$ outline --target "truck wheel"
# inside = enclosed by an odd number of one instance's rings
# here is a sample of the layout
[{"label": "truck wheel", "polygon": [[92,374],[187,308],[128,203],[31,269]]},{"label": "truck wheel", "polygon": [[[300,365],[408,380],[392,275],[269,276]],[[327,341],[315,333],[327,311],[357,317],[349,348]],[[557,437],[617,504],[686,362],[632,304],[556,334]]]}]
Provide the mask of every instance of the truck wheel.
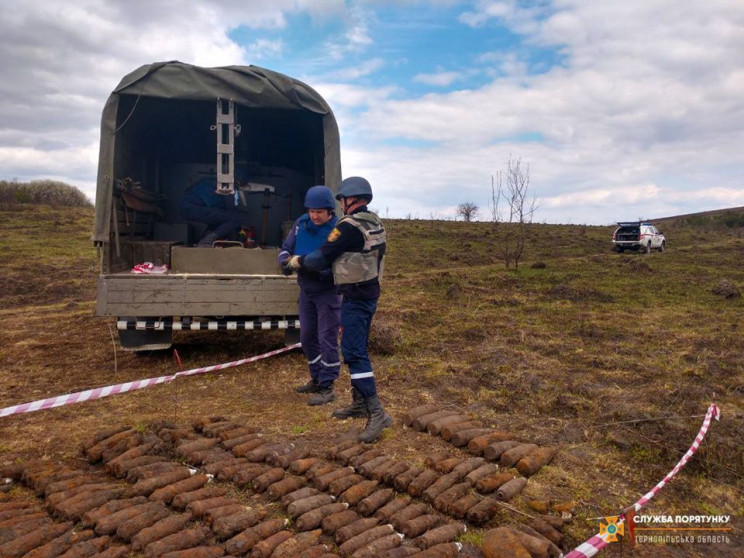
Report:
[{"label": "truck wheel", "polygon": [[168,330],[164,331],[144,330],[146,331],[136,330],[119,330],[119,341],[122,348],[127,351],[138,352],[144,351],[163,350],[172,347],[172,331]]},{"label": "truck wheel", "polygon": [[285,346],[289,347],[300,342],[300,329],[284,329],[284,342]]},{"label": "truck wheel", "polygon": [[663,241],[660,246],[658,251],[663,253],[665,250],[665,241]]},{"label": "truck wheel", "polygon": [[651,243],[649,242],[644,248],[643,252],[647,254],[650,254],[651,252]]}]

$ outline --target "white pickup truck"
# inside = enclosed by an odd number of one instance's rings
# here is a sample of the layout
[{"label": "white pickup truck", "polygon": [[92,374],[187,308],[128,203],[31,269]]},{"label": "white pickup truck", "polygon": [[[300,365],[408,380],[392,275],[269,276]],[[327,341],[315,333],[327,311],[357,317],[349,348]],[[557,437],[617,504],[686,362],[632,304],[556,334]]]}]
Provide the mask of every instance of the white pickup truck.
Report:
[{"label": "white pickup truck", "polygon": [[659,231],[651,223],[643,222],[617,222],[618,228],[613,232],[612,243],[616,252],[621,253],[626,250],[640,251],[646,253],[650,253],[653,249],[663,252],[666,248],[666,240],[663,234]]}]

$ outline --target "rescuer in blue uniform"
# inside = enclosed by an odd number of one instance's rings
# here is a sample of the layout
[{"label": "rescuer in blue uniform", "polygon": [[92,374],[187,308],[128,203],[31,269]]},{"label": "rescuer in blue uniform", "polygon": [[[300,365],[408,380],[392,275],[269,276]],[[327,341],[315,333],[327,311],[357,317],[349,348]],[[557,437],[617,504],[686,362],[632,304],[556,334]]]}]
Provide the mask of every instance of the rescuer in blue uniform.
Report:
[{"label": "rescuer in blue uniform", "polygon": [[236,197],[232,195],[225,195],[216,193],[216,176],[207,176],[199,179],[187,190],[180,204],[181,215],[187,220],[207,224],[208,229],[196,246],[210,248],[215,240],[238,240],[238,235],[246,216],[236,207]]},{"label": "rescuer in blue uniform", "polygon": [[[308,361],[310,379],[308,383],[295,389],[300,393],[313,393],[307,404],[314,406],[329,403],[335,399],[334,384],[339,375],[340,363],[338,345],[341,305],[341,297],[336,291],[331,270],[325,269],[318,271],[299,269],[297,279],[300,289],[299,301],[300,337],[303,351]],[[320,247],[334,228],[338,220],[334,212],[336,205],[332,191],[325,186],[312,186],[307,192],[304,204],[308,211],[296,220],[282,247],[278,257],[279,263],[288,275],[291,271],[286,264],[292,255],[304,256]]]},{"label": "rescuer in blue uniform", "polygon": [[370,183],[362,177],[351,177],[342,181],[335,199],[340,200],[345,215],[340,219],[324,244],[318,249],[304,256],[292,256],[285,265],[290,269],[297,270],[305,269],[318,271],[332,267],[335,283],[343,298],[341,313],[342,337],[341,348],[344,361],[349,367],[352,389],[352,404],[348,407],[336,410],[331,414],[336,418],[367,417],[367,424],[358,438],[360,442],[371,442],[378,438],[384,429],[393,424],[393,419],[384,410],[378,397],[373,370],[367,351],[370,328],[380,294],[379,281],[383,273],[386,238],[384,226],[378,216],[368,210],[367,205],[373,199]]}]

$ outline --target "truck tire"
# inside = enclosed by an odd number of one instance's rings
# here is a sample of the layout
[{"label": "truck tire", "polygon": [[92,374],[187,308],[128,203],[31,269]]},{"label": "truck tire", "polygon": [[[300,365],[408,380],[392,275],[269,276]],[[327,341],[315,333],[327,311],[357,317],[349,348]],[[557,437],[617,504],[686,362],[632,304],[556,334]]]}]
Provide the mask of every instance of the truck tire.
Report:
[{"label": "truck tire", "polygon": [[121,348],[127,351],[138,352],[169,349],[172,345],[172,331],[168,330],[163,331],[145,330],[119,330],[119,340]]},{"label": "truck tire", "polygon": [[666,248],[665,247],[665,241],[662,241],[662,242],[658,250],[663,253],[664,252]]},{"label": "truck tire", "polygon": [[647,245],[644,246],[643,251],[644,253],[649,254],[651,253],[651,242],[648,242]]}]

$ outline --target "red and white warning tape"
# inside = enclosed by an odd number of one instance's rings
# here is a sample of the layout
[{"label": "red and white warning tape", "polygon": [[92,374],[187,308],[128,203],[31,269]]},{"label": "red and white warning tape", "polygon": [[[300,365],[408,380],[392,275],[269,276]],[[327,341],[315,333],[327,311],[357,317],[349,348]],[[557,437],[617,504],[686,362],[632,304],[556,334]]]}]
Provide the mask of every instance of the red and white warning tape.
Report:
[{"label": "red and white warning tape", "polygon": [[98,388],[44,399],[0,409],[0,417],[43,410],[103,398],[108,396],[137,390],[164,383],[168,383],[178,377],[200,374],[238,366],[271,357],[300,347],[300,343],[296,344],[255,356],[223,364],[209,366],[176,373],[172,375],[146,379]]},{"label": "red and white warning tape", "polygon": [[[720,410],[715,404],[711,404],[708,409],[701,427],[695,439],[689,449],[670,472],[652,489],[635,503],[632,507],[636,513],[663,488],[679,471],[692,457],[696,453],[708,430],[712,419],[720,420]],[[589,558],[596,555],[599,551],[609,544],[608,537],[614,536],[608,533],[602,534],[598,533],[567,554],[564,558]],[[621,525],[624,521],[624,514],[620,514],[617,525]]]}]

